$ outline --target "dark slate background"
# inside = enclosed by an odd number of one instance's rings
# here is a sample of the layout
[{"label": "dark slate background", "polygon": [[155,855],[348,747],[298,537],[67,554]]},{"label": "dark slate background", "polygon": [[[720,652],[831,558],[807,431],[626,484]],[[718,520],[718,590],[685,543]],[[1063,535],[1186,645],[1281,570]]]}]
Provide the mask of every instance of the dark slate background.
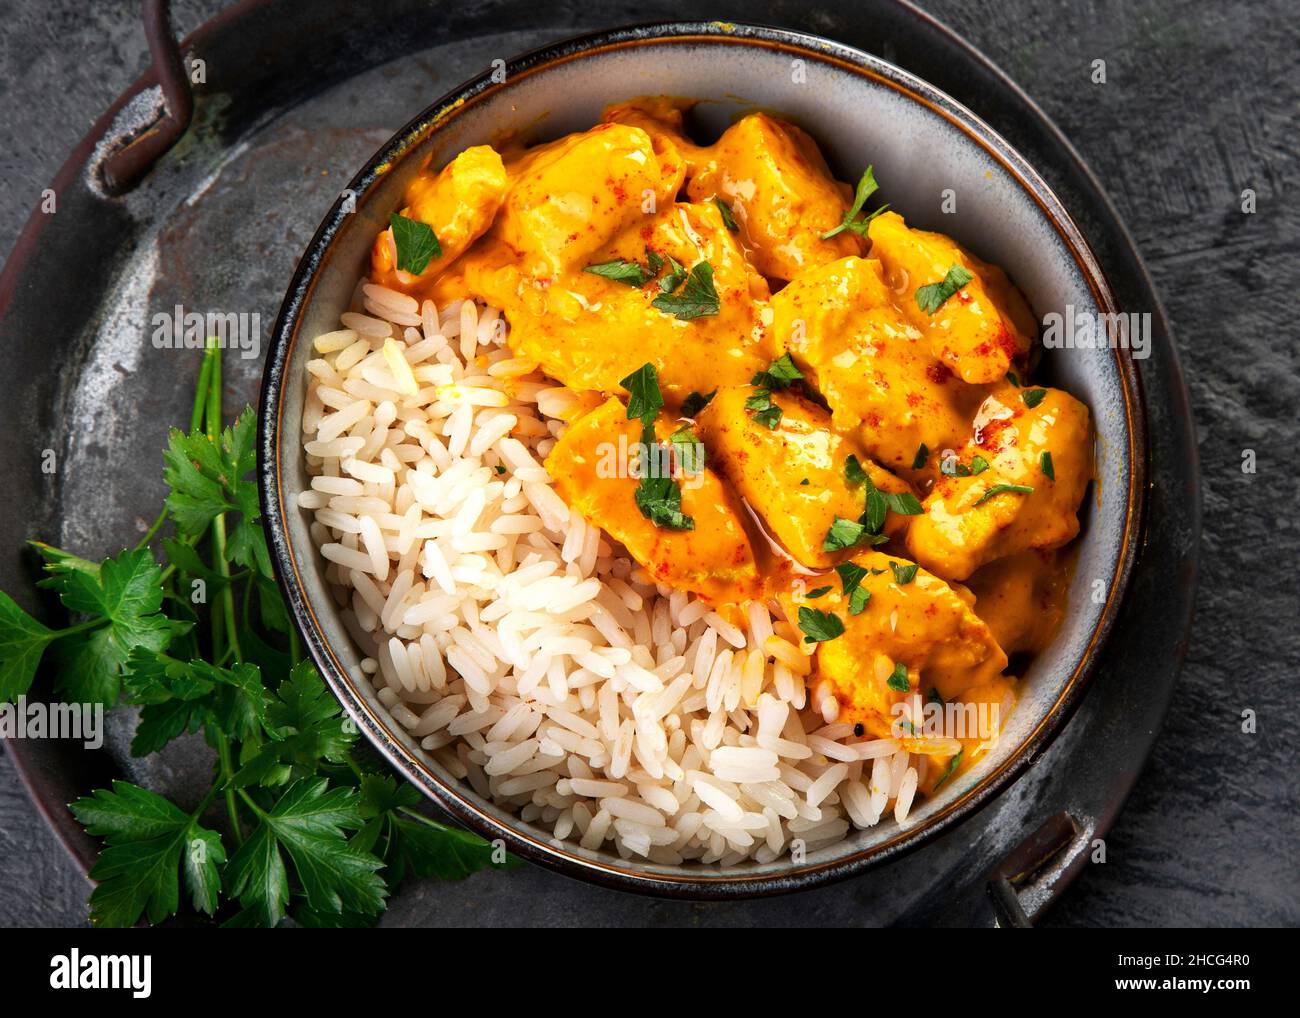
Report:
[{"label": "dark slate background", "polygon": [[[1300,397],[1295,287],[1300,281],[1300,214],[1284,194],[1295,177],[1300,134],[1300,30],[1292,3],[1156,0],[1062,3],[925,0],[922,6],[978,46],[1026,89],[1078,148],[1110,191],[1150,268],[1174,328],[1196,413],[1206,515],[1195,633],[1165,728],[1129,803],[1109,836],[1107,865],[1090,867],[1047,918],[1050,925],[1300,925],[1300,813],[1296,671],[1300,662],[1299,475],[1294,463]],[[147,58],[135,0],[0,2],[0,251],[7,252],[44,186],[92,121],[144,67]],[[0,743],[0,925],[83,924],[87,884],[30,806]],[[460,921],[509,922],[511,896],[490,880],[472,881],[474,906]],[[207,0],[177,0],[177,30],[186,34],[222,5]],[[654,922],[654,904],[627,902],[600,922]],[[1107,60],[1107,85],[1089,84],[1088,65],[1095,57]],[[1248,707],[1258,712],[1258,734],[1240,732],[1240,713]],[[1239,211],[1245,187],[1259,194],[1255,216]],[[708,906],[708,924],[727,924],[727,906]],[[804,925],[798,898],[789,898],[790,925]],[[1257,453],[1257,474],[1240,469],[1245,449]],[[557,900],[555,923],[582,921]]]}]

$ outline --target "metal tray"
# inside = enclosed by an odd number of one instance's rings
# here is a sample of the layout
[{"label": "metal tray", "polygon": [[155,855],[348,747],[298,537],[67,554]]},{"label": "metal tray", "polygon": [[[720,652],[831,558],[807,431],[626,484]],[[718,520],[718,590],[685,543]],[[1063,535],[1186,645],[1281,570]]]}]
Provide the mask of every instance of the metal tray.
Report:
[{"label": "metal tray", "polygon": [[[500,0],[437,7],[414,0],[358,8],[341,0],[302,5],[280,0],[245,0],[209,22],[180,44],[185,61],[203,59],[207,81],[194,87],[192,118],[170,152],[166,119],[186,127],[181,92],[157,86],[176,70],[161,5],[151,1],[155,65],[96,123],[52,184],[59,197],[58,215],[33,214],[0,276],[0,339],[10,358],[11,395],[0,409],[10,439],[0,450],[9,483],[0,494],[0,585],[30,607],[38,602],[31,565],[15,552],[27,537],[42,536],[90,555],[113,553],[153,516],[162,494],[160,454],[168,427],[186,417],[198,358],[150,345],[152,313],[173,308],[259,314],[264,340],[294,265],[320,217],[357,166],[428,100],[498,59],[580,32],[680,15],[679,5],[654,1],[600,10]],[[451,884],[425,883],[404,888],[385,916],[385,924],[716,924],[720,925],[1021,924],[1035,921],[1080,870],[1124,803],[1160,727],[1185,647],[1194,589],[1200,512],[1194,442],[1185,392],[1167,323],[1131,240],[1097,182],[1042,112],[982,56],[926,15],[901,2],[874,0],[827,14],[778,0],[765,3],[716,2],[711,14],[821,33],[878,54],[925,78],[972,108],[1032,161],[1076,218],[1124,307],[1153,313],[1153,355],[1139,366],[1150,435],[1148,502],[1142,552],[1123,611],[1086,698],[1065,732],[1012,788],[966,823],[916,853],[841,885],[777,899],[705,904],[636,899],[533,868]],[[102,751],[56,741],[12,742],[8,747],[37,806],[83,869],[97,852],[63,805],[116,775],[186,797],[207,769],[202,746],[189,742],[143,762],[128,757],[130,717],[118,711]],[[255,401],[262,359],[228,359],[228,406]],[[43,450],[54,449],[60,469],[51,476],[40,471]],[[134,138],[133,155],[115,155]]]}]

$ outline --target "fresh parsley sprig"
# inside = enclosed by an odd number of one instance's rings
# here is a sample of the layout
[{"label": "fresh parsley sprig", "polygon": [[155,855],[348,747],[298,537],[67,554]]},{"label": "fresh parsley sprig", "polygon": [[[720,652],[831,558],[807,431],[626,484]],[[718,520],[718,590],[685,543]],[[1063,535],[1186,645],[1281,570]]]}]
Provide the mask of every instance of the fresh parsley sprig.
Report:
[{"label": "fresh parsley sprig", "polygon": [[827,240],[844,231],[849,230],[865,238],[872,220],[888,209],[889,205],[884,205],[862,218],[859,218],[866,201],[879,187],[874,178],[873,166],[868,166],[857,184],[853,204],[845,213],[840,224],[821,235],[821,239]]}]

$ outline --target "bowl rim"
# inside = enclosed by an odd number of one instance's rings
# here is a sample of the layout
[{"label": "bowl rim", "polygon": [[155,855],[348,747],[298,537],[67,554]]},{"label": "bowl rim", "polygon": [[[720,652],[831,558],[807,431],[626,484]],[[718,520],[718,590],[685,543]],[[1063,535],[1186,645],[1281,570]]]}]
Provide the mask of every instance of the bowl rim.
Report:
[{"label": "bowl rim", "polygon": [[263,518],[271,543],[277,580],[312,659],[349,716],[391,765],[455,818],[489,840],[500,839],[522,858],[599,885],[656,896],[710,900],[774,895],[819,886],[846,878],[920,847],[982,808],[1025,771],[1049,746],[1077,708],[1116,620],[1137,559],[1145,505],[1147,435],[1141,388],[1130,350],[1113,349],[1124,407],[1126,446],[1123,453],[1129,468],[1119,557],[1097,624],[1057,696],[1029,734],[994,771],[919,824],[898,831],[879,844],[836,859],[804,864],[767,874],[643,872],[630,868],[613,852],[589,858],[491,816],[480,805],[476,791],[445,782],[398,740],[393,719],[375,710],[358,693],[307,598],[289,530],[281,465],[285,371],[297,340],[301,319],[336,240],[353,216],[349,211],[395,164],[485,98],[548,69],[622,48],[697,42],[774,49],[868,79],[928,108],[965,134],[1018,182],[1068,249],[1099,307],[1110,313],[1120,309],[1099,262],[1064,205],[1033,167],[997,132],[965,106],[921,78],[863,50],[809,33],[755,24],[683,21],[643,24],[579,35],[527,52],[507,62],[502,82],[489,70],[447,92],[404,125],[363,166],[328,212],[296,267],[273,329],[259,406],[258,481]]}]

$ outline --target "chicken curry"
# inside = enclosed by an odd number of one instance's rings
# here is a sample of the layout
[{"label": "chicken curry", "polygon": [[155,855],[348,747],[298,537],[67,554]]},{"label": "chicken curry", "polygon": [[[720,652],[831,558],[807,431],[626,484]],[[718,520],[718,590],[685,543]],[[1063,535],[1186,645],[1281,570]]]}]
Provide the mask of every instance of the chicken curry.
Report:
[{"label": "chicken curry", "polygon": [[[569,507],[622,544],[653,582],[702,597],[725,615],[755,597],[780,606],[826,717],[854,724],[857,735],[903,738],[936,759],[926,791],[969,762],[975,738],[922,739],[900,702],[1013,705],[1017,687],[1007,659],[1044,648],[1064,610],[1069,545],[1079,530],[1077,511],[1092,473],[1089,410],[1065,391],[1033,385],[1027,377],[1035,317],[1007,275],[942,234],[912,228],[895,211],[864,209],[877,185],[869,168],[855,189],[835,179],[812,138],[794,125],[762,112],[743,117],[707,147],[692,142],[683,125],[689,102],[649,97],[609,107],[596,127],[533,147],[469,147],[437,173],[426,167],[409,185],[403,209],[374,241],[371,280],[435,303],[466,292],[502,311],[513,356],[544,371],[573,394],[565,428],[545,464]],[[644,469],[607,469],[609,448],[636,449]],[[655,472],[653,450],[673,452],[667,468]]]}]

